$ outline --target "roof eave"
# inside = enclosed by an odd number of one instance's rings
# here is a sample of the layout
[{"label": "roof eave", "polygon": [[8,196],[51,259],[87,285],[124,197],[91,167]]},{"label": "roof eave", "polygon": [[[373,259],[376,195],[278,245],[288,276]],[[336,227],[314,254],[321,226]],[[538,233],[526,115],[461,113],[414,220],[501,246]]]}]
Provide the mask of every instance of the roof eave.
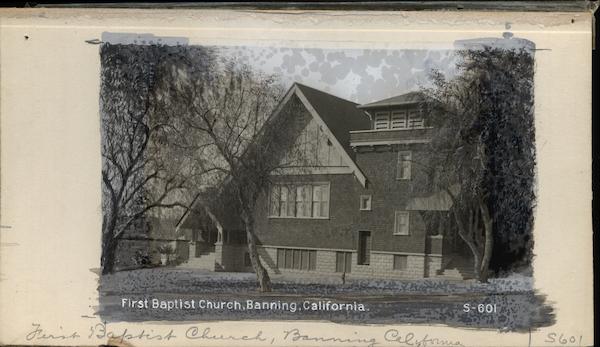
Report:
[{"label": "roof eave", "polygon": [[422,102],[423,101],[412,101],[410,102],[400,102],[385,104],[371,104],[361,105],[357,106],[357,108],[365,110],[371,109],[382,108],[397,106],[401,106],[416,105]]}]

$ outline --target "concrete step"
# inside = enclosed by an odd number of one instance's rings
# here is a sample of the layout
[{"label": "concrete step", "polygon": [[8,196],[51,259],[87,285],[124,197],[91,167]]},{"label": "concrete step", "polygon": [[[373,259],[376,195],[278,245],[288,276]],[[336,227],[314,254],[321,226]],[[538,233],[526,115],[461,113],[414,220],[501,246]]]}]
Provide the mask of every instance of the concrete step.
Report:
[{"label": "concrete step", "polygon": [[203,269],[208,270],[215,271],[215,256],[214,252],[208,252],[198,257],[194,257],[190,258],[185,262],[179,265],[178,267],[183,268]]},{"label": "concrete step", "polygon": [[472,270],[453,268],[448,268],[450,269],[445,269],[439,273],[438,278],[459,279],[470,279],[475,278],[474,274]]},{"label": "concrete step", "polygon": [[215,263],[195,263],[185,262],[179,265],[178,264],[178,268],[187,269],[197,269],[214,271],[215,269]]},{"label": "concrete step", "polygon": [[203,257],[201,258],[194,258],[188,259],[187,263],[194,264],[207,264],[214,263],[215,259],[214,257]]},{"label": "concrete step", "polygon": [[453,280],[462,280],[475,278],[473,270],[472,260],[462,257],[455,257],[450,260],[445,266],[443,270],[439,271],[436,276],[438,278]]}]

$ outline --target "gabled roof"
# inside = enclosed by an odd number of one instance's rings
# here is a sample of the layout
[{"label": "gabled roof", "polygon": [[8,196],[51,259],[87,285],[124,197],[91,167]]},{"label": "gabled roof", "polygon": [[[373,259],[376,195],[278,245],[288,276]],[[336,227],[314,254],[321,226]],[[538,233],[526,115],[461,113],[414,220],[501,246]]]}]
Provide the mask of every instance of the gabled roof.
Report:
[{"label": "gabled roof", "polygon": [[358,109],[358,104],[296,82],[297,86],[307,99],[348,154],[352,157],[355,155],[350,146],[350,131],[357,130],[366,130],[370,129],[370,120],[363,110]]},{"label": "gabled roof", "polygon": [[[207,208],[224,228],[230,230],[239,230],[243,228],[239,216],[240,215],[237,201],[228,191],[229,187],[229,179],[225,179],[216,187],[208,187],[196,195],[189,207],[176,224],[176,231],[179,232],[180,228],[189,229],[197,229],[203,227],[201,217],[207,217]],[[187,218],[191,215],[194,215],[199,218]]]},{"label": "gabled roof", "polygon": [[393,106],[400,106],[405,105],[416,104],[421,102],[425,100],[423,93],[416,91],[411,92],[389,98],[367,104],[361,105],[357,107],[360,109],[366,109],[382,107]]},{"label": "gabled roof", "polygon": [[[330,138],[332,145],[336,147],[360,183],[364,186],[366,185],[366,177],[358,167],[353,158],[354,154],[350,146],[350,130],[365,130],[370,129],[370,120],[364,111],[357,109],[358,104],[298,83],[294,83],[284,96],[271,117],[277,117],[292,96],[296,95],[316,121],[322,126],[323,130]],[[235,203],[222,201],[223,190],[228,186],[226,177],[219,188],[208,189],[195,197],[190,206],[177,223],[177,228],[192,228],[197,221],[190,221],[188,217],[192,214],[199,215],[203,213],[204,207],[208,207],[222,223],[229,223],[224,228],[239,228],[239,218],[233,217],[229,210],[236,207]]]},{"label": "gabled roof", "polygon": [[363,187],[366,186],[366,177],[359,168],[354,159],[354,153],[350,146],[350,136],[349,132],[352,130],[365,130],[370,129],[370,121],[367,115],[361,110],[357,109],[357,104],[352,102],[318,90],[298,83],[294,83],[280,104],[284,104],[290,99],[291,95],[297,95],[303,104],[329,138],[333,145],[339,152],[346,163]]}]

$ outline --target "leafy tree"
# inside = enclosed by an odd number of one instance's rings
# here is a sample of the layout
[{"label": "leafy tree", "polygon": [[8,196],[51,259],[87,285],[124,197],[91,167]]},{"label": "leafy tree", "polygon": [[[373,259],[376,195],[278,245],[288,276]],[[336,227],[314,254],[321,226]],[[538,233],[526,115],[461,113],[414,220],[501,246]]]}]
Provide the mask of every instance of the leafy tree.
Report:
[{"label": "leafy tree", "polygon": [[[209,163],[203,169],[214,173],[214,183],[221,187],[217,194],[225,194],[234,201],[227,208],[238,210],[245,231],[249,255],[261,291],[271,291],[270,278],[258,254],[254,220],[259,196],[265,192],[270,183],[271,174],[279,168],[286,165],[283,150],[291,145],[294,139],[286,130],[294,109],[278,110],[279,103],[283,95],[283,90],[274,77],[255,72],[248,65],[232,60],[219,62],[211,67],[214,73],[209,76],[204,75],[190,61],[180,60],[171,66],[171,74],[164,81],[161,112],[174,119],[179,136],[172,138],[178,147],[191,149],[190,157]],[[272,116],[279,110],[277,117]]]},{"label": "leafy tree", "polygon": [[533,105],[533,57],[531,52],[525,49],[508,49],[485,47],[481,49],[459,50],[458,75],[449,81],[439,73],[433,73],[434,87],[423,91],[427,98],[426,107],[432,113],[435,132],[430,148],[430,167],[435,169],[433,184],[451,197],[453,204],[451,212],[460,236],[472,252],[474,261],[474,272],[480,281],[487,281],[491,264],[495,265],[495,270],[509,270],[517,266],[530,264],[531,256],[533,223],[535,160]]},{"label": "leafy tree", "polygon": [[[184,52],[197,59],[211,54],[200,49],[185,50],[181,47],[103,44],[100,50],[101,62],[101,83],[100,96],[102,152],[102,209],[103,213],[102,234],[102,273],[106,274],[114,271],[116,250],[118,241],[126,231],[143,225],[143,218],[153,210],[185,207],[184,191],[195,178],[203,174],[202,168],[190,164],[184,157],[176,154],[182,152],[168,145],[167,139],[173,135],[172,119],[168,115],[156,113],[161,74],[174,56],[182,57]],[[207,65],[198,64],[197,68]]]}]

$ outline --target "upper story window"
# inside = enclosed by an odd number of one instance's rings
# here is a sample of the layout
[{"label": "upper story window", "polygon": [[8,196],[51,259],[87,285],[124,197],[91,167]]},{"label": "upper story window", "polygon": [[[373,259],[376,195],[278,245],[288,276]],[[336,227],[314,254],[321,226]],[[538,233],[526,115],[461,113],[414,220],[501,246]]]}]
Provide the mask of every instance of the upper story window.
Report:
[{"label": "upper story window", "polygon": [[409,151],[398,152],[396,172],[396,180],[409,180],[411,177],[412,157],[412,153]]},{"label": "upper story window", "polygon": [[360,210],[366,211],[370,211],[371,209],[371,195],[361,195],[360,198]]},{"label": "upper story window", "polygon": [[376,130],[399,129],[420,128],[424,128],[424,119],[421,113],[418,110],[406,111],[395,110],[390,112],[388,111],[376,112],[375,115],[373,129]]},{"label": "upper story window", "polygon": [[269,212],[270,217],[298,218],[329,218],[329,183],[309,183],[307,184],[294,185],[288,184],[276,184],[271,187]]},{"label": "upper story window", "polygon": [[375,114],[374,129],[376,130],[390,129],[390,116],[389,112],[378,112]]},{"label": "upper story window", "polygon": [[413,128],[420,128],[424,127],[424,120],[420,112],[416,111],[410,111],[408,114],[408,126],[406,127]]},{"label": "upper story window", "polygon": [[396,235],[409,235],[409,231],[410,215],[408,211],[395,211],[395,217],[394,230],[393,234]]},{"label": "upper story window", "polygon": [[391,115],[391,129],[400,129],[407,128],[407,112],[405,111],[393,111]]}]

